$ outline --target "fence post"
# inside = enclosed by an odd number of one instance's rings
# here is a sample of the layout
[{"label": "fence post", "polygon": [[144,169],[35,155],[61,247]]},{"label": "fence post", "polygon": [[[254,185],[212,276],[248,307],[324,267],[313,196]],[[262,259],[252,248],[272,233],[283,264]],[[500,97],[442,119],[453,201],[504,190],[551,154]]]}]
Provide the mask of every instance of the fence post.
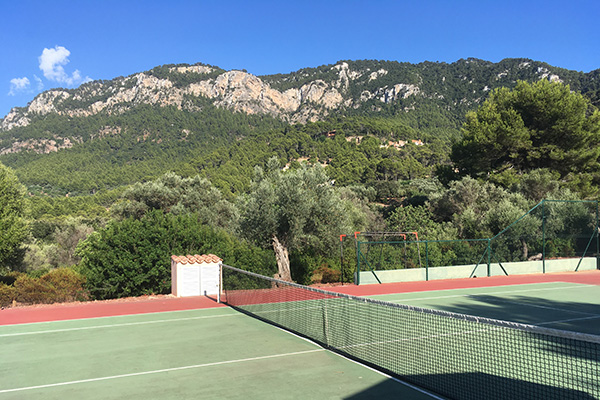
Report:
[{"label": "fence post", "polygon": [[347,236],[345,235],[340,235],[340,251],[341,251],[340,255],[341,269],[340,267],[341,275],[341,280],[342,286],[344,283],[344,264],[343,245],[343,238]]},{"label": "fence post", "polygon": [[542,200],[542,240],[543,244],[542,259],[542,263],[543,271],[541,272],[545,273],[546,271],[545,267],[546,251],[545,226],[546,222],[545,209],[545,200]]},{"label": "fence post", "polygon": [[360,285],[360,241],[356,240],[356,242],[357,248],[356,246],[357,252],[357,260],[356,279],[356,285]]},{"label": "fence post", "polygon": [[491,275],[491,240],[489,237],[487,240],[487,251],[488,255],[487,260],[487,276],[490,277]]},{"label": "fence post", "polygon": [[429,279],[428,272],[428,240],[425,240],[425,244],[426,258],[426,263],[425,267],[426,273],[426,281],[430,280]]},{"label": "fence post", "polygon": [[599,218],[600,220],[599,211],[600,211],[599,207],[599,203],[596,199],[596,224],[595,229],[596,239],[596,243],[597,247],[596,251],[597,269],[600,269],[600,233]]}]

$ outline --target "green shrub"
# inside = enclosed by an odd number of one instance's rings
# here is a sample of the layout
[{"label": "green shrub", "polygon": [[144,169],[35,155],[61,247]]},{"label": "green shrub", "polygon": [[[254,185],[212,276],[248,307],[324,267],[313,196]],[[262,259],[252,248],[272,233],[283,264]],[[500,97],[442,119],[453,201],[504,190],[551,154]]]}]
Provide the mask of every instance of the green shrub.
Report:
[{"label": "green shrub", "polygon": [[14,284],[17,293],[16,300],[21,303],[31,304],[46,303],[50,303],[52,302],[47,300],[51,297],[50,289],[38,278],[23,274],[17,278]]},{"label": "green shrub", "polygon": [[341,272],[324,265],[322,265],[313,272],[313,277],[312,279],[313,283],[336,283],[341,281]]},{"label": "green shrub", "polygon": [[16,279],[14,286],[16,293],[16,300],[21,303],[30,304],[48,304],[58,302],[63,302],[84,300],[88,297],[84,288],[85,278],[80,274],[71,268],[64,267],[49,271],[40,277],[23,274]]},{"label": "green shrub", "polygon": [[12,303],[16,298],[16,289],[12,286],[7,285],[3,283],[0,283],[0,307],[3,307],[10,306]]},{"label": "green shrub", "polygon": [[94,299],[106,299],[149,294],[164,294],[171,292],[171,255],[179,255],[213,253],[222,258],[226,264],[272,276],[276,270],[274,257],[271,251],[257,248],[235,238],[224,230],[204,225],[200,216],[193,214],[177,215],[165,214],[161,211],[152,211],[140,219],[130,218],[110,223],[105,229],[95,232],[79,246],[78,253],[82,258],[80,266],[82,274],[86,277],[86,286]]},{"label": "green shrub", "polygon": [[2,274],[0,274],[0,283],[4,283],[6,285],[13,285],[17,278],[19,276],[23,273],[20,272],[13,271]]},{"label": "green shrub", "polygon": [[84,288],[85,279],[82,275],[71,268],[65,267],[55,269],[42,276],[40,279],[47,287],[51,288],[51,294],[53,302],[66,302],[87,300],[88,296]]}]

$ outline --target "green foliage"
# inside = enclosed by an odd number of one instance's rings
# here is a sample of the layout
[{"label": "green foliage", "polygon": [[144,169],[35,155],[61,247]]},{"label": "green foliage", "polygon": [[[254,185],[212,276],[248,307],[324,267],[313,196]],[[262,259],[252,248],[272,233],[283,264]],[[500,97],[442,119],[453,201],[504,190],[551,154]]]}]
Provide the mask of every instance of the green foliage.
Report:
[{"label": "green foliage", "polygon": [[149,211],[142,219],[129,218],[119,221],[113,221],[104,229],[93,234],[79,247],[78,254],[82,257],[81,270],[87,280],[86,284],[93,298],[99,299],[116,298],[149,294],[160,294],[169,293],[171,288],[170,255],[213,253],[222,258],[227,264],[261,273],[273,274],[273,259],[270,254],[238,240],[224,231],[204,225],[198,215],[192,214],[177,215],[164,213],[159,210]]},{"label": "green foliage", "polygon": [[65,267],[52,270],[38,277],[25,274],[20,274],[14,283],[14,290],[16,300],[20,303],[30,304],[51,303],[59,302],[80,301],[87,299],[87,294],[83,287],[85,280],[83,276],[73,269]]},{"label": "green foliage", "polygon": [[[409,205],[404,207],[398,207],[392,212],[387,220],[388,226],[390,231],[401,232],[417,232],[419,240],[444,240],[457,238],[457,230],[452,228],[451,224],[447,222],[439,222],[435,221],[436,217],[428,207],[424,206],[415,206]],[[407,240],[416,240],[416,237],[410,236]]]},{"label": "green foliage", "polygon": [[432,198],[431,205],[438,220],[451,222],[453,227],[458,230],[458,237],[471,239],[491,237],[528,210],[533,204],[529,202],[519,193],[511,193],[506,190],[491,183],[478,181],[468,176],[459,181],[452,182],[447,191]]},{"label": "green foliage", "polygon": [[[290,128],[284,122],[262,115],[250,115],[217,108],[210,99],[186,95],[182,109],[125,103],[87,117],[70,117],[70,110],[86,109],[95,102],[105,100],[117,90],[132,87],[138,83],[134,76],[86,83],[79,88],[65,91],[71,96],[56,98],[53,105],[62,114],[29,115],[30,125],[0,132],[0,148],[10,148],[14,142],[38,145],[35,150],[0,156],[0,160],[14,169],[25,186],[51,194],[86,194],[156,178],[168,171],[175,171],[184,177],[200,173],[228,196],[249,189],[253,165],[264,165],[273,154],[292,163],[300,157],[309,157],[312,162],[328,163],[329,174],[340,185],[360,183],[377,188],[380,200],[386,198],[395,180],[422,178],[431,174],[436,166],[447,163],[449,144],[459,137],[459,130],[465,119],[465,113],[478,107],[487,92],[501,87],[514,88],[517,80],[537,81],[542,73],[558,75],[573,88],[596,100],[599,87],[598,70],[587,74],[557,68],[527,59],[506,59],[496,64],[472,58],[449,64],[427,62],[416,64],[372,60],[344,61],[336,64],[304,69],[292,73],[260,77],[271,87],[282,91],[321,81],[337,89],[347,105],[335,110],[325,110],[318,117],[325,120],[325,111],[331,116],[326,122]],[[214,66],[209,74],[177,71],[181,65],[160,65],[145,74],[170,81],[176,88],[213,78],[225,71]],[[337,139],[352,136],[375,136],[385,141],[422,139],[426,146],[408,146],[394,152],[384,148],[376,150],[343,145]],[[592,193],[599,177],[589,173],[582,178],[574,169],[568,178],[572,188],[585,193]],[[418,92],[404,96],[401,88],[393,100],[383,93],[397,86],[416,85]],[[57,146],[74,146],[51,154],[37,154],[46,148],[42,141],[55,141]],[[517,181],[507,171],[499,182],[508,185]],[[337,130],[336,140],[325,139],[318,133]],[[347,82],[339,77],[346,64],[352,77]],[[366,90],[375,97],[360,100]],[[296,132],[306,133],[309,137],[298,140]]]},{"label": "green foliage", "polygon": [[90,194],[102,190],[151,179],[184,165],[196,157],[256,132],[283,126],[283,122],[264,116],[255,116],[219,109],[203,98],[190,98],[189,103],[198,108],[198,112],[190,112],[172,107],[155,107],[141,105],[123,113],[99,114],[87,117],[70,117],[53,114],[35,118],[28,126],[16,128],[0,136],[0,146],[7,146],[15,140],[39,139],[56,140],[67,137],[74,145],[70,148],[47,154],[39,154],[32,151],[3,155],[0,160],[18,171],[18,176],[24,184],[51,194]]},{"label": "green foliage", "polygon": [[[316,115],[321,121],[292,125],[264,115],[250,115],[217,108],[209,98],[186,96],[182,108],[128,104],[88,117],[70,117],[72,111],[106,99],[116,90],[137,85],[133,77],[86,83],[52,104],[63,114],[31,115],[30,125],[0,132],[0,148],[10,148],[15,141],[39,146],[34,150],[0,156],[31,192],[19,207],[20,218],[31,219],[31,236],[25,246],[16,246],[8,264],[30,272],[30,277],[39,278],[53,268],[79,262],[72,249],[94,229],[98,230],[80,248],[89,286],[97,298],[168,292],[170,275],[163,277],[171,253],[213,252],[242,267],[274,273],[273,255],[244,244],[232,236],[232,230],[266,247],[272,246],[272,229],[290,249],[290,265],[294,278],[306,284],[326,271],[344,269],[346,279],[350,278],[352,251],[346,252],[345,266],[338,265],[338,234],[369,230],[418,231],[419,238],[432,240],[485,237],[499,232],[542,198],[597,197],[600,178],[598,163],[598,112],[591,104],[598,103],[598,70],[585,75],[525,59],[506,59],[497,64],[471,58],[450,64],[425,62],[417,65],[384,61],[345,61],[355,79],[340,80],[341,63],[302,70],[290,74],[261,77],[278,91],[310,85],[318,79],[338,89],[346,106]],[[180,87],[215,77],[225,71],[214,67],[210,74],[180,73],[174,65],[164,65],[145,73]],[[475,253],[474,247],[440,244],[429,248],[432,263],[456,263]],[[522,254],[523,241],[533,249],[538,244],[524,237],[528,229],[537,229],[539,220],[526,218],[513,232],[519,240],[506,253]],[[541,73],[556,74],[570,86],[540,82],[532,84],[517,81],[538,82]],[[571,239],[557,238],[550,246],[557,252],[575,248]],[[38,154],[49,140],[70,148],[47,154]],[[462,172],[457,174],[449,161],[451,143],[459,139],[461,125],[465,137],[453,147],[452,157]],[[237,231],[235,197],[243,209],[241,233]],[[404,96],[405,85],[415,85],[417,92]],[[252,182],[255,165],[266,171]],[[275,155],[282,162],[273,169],[269,161]],[[457,180],[464,172],[480,179]],[[389,254],[403,259],[402,248]],[[103,227],[112,215],[121,219]],[[318,173],[307,166],[323,164]],[[393,100],[387,90],[399,90]],[[563,218],[559,225],[573,227]],[[228,228],[228,234],[214,227]]]},{"label": "green foliage", "polygon": [[545,259],[568,257],[581,257],[585,255],[590,256],[595,252],[595,245],[589,246],[596,233],[597,203],[589,201],[550,201],[542,201],[532,210],[516,219],[491,241],[491,246],[495,257],[503,261],[523,261],[529,258],[545,252]]},{"label": "green foliage", "polygon": [[160,79],[167,79],[172,82],[175,87],[184,87],[193,83],[209,79],[213,79],[226,71],[217,67],[212,66],[200,63],[195,64],[195,66],[200,65],[209,67],[213,69],[213,71],[207,73],[187,72],[182,73],[177,71],[177,67],[188,67],[188,64],[179,64],[177,65],[173,64],[158,66],[147,72],[147,73]]},{"label": "green foliage", "polygon": [[60,267],[76,265],[81,259],[75,254],[76,246],[95,230],[104,226],[104,221],[99,221],[90,220],[80,217],[64,217],[62,218],[39,219],[32,222],[32,233],[24,247],[24,255],[19,270],[31,273],[37,273],[37,271],[49,270]]},{"label": "green foliage", "polygon": [[[408,137],[415,140],[419,138],[419,134],[409,129],[402,123],[391,121],[385,122],[380,119],[358,118],[348,118],[342,120],[296,125],[281,131],[272,131],[267,135],[253,135],[226,148],[222,148],[202,156],[177,172],[181,174],[190,174],[197,173],[207,178],[228,197],[249,191],[254,165],[264,167],[269,159],[274,156],[286,161],[292,169],[300,167],[299,161],[308,160],[311,164],[321,163],[326,165],[326,172],[334,180],[336,186],[354,185],[359,184],[374,188],[377,192],[376,197],[383,199],[390,197],[390,188],[399,180],[421,178],[431,173],[435,164],[447,159],[440,154],[444,146],[435,139],[423,146],[416,146],[410,141],[403,147],[397,148],[389,145],[390,141],[398,143],[404,131]],[[325,137],[326,132],[335,132],[335,137]]]},{"label": "green foliage", "polygon": [[521,193],[528,199],[536,203],[537,203],[545,198],[554,198],[567,200],[572,198],[565,193],[559,193],[560,185],[558,181],[561,175],[557,172],[546,169],[536,169],[522,175],[518,182],[514,187],[513,191]]},{"label": "green foliage", "polygon": [[247,237],[264,246],[270,246],[273,236],[277,236],[285,245],[299,249],[307,247],[324,251],[331,248],[337,232],[349,230],[342,202],[337,191],[330,183],[322,168],[317,166],[309,167],[305,165],[299,169],[283,172],[279,167],[277,159],[271,159],[265,172],[260,168],[255,169],[255,178],[250,194],[242,198],[240,203],[241,215],[241,231]]},{"label": "green foliage", "polygon": [[5,266],[10,268],[10,264],[14,265],[18,262],[19,250],[29,233],[29,226],[25,218],[24,198],[25,194],[25,189],[19,182],[12,170],[0,164],[0,267]]},{"label": "green foliage", "polygon": [[314,283],[336,283],[341,282],[341,274],[340,270],[333,269],[324,265],[322,265],[315,270],[313,274],[312,281]]},{"label": "green foliage", "polygon": [[17,292],[15,287],[10,285],[5,284],[0,281],[0,307],[7,307],[11,305],[13,301],[17,299]]},{"label": "green foliage", "polygon": [[58,267],[55,256],[57,253],[58,246],[53,243],[49,244],[41,241],[33,240],[25,246],[25,252],[20,270],[30,273],[34,273],[38,271],[44,271],[46,272],[53,268]]},{"label": "green foliage", "polygon": [[598,162],[600,150],[595,144],[600,140],[600,112],[591,105],[589,101],[580,94],[571,92],[569,86],[542,80],[532,84],[520,81],[514,90],[503,88],[494,91],[486,102],[475,112],[468,113],[463,129],[464,137],[462,141],[453,146],[451,158],[463,172],[475,176],[491,175],[491,179],[506,186],[517,183],[520,174],[537,169],[547,169],[557,172],[561,179],[573,180],[574,176],[583,174],[589,176],[592,182],[600,183],[600,170]]},{"label": "green foliage", "polygon": [[[281,170],[277,158],[269,160],[266,172],[257,166],[255,176],[250,194],[240,198],[240,229],[243,236],[265,248],[273,246],[276,254],[280,276],[287,278],[289,263],[288,252],[313,251],[317,254],[325,254],[334,248],[339,232],[350,231],[349,220],[338,192],[320,166],[309,167],[305,165],[298,169],[285,172]],[[303,271],[297,279],[306,275],[308,271]]]},{"label": "green foliage", "polygon": [[35,220],[45,220],[50,221],[67,217],[81,217],[86,219],[99,221],[107,219],[110,215],[108,211],[109,207],[117,200],[124,189],[98,192],[92,195],[72,196],[61,196],[57,197],[51,196],[41,190],[29,187],[31,195],[25,198],[27,214],[28,218]]},{"label": "green foliage", "polygon": [[133,217],[138,219],[142,217],[148,212],[154,210],[161,210],[175,214],[196,213],[204,224],[222,227],[230,227],[236,218],[236,210],[233,204],[222,198],[221,192],[217,189],[206,179],[201,178],[197,175],[192,178],[183,178],[173,173],[167,173],[155,181],[143,183],[137,183],[125,191],[122,196],[123,200],[113,206],[113,213],[121,218]]}]

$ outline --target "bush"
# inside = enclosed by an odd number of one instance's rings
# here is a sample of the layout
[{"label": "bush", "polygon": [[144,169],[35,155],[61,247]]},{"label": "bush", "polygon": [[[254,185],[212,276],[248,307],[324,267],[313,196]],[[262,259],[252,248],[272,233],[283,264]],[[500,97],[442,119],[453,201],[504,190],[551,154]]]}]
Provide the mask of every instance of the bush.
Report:
[{"label": "bush", "polygon": [[8,285],[12,286],[16,280],[18,276],[19,276],[23,273],[20,272],[13,271],[2,274],[0,274],[0,283],[5,283],[3,284]]},{"label": "bush", "polygon": [[4,307],[9,306],[12,304],[13,300],[15,300],[17,295],[16,293],[16,289],[12,286],[7,285],[3,283],[0,283],[0,307]]},{"label": "bush", "polygon": [[53,302],[48,300],[51,296],[50,289],[38,278],[23,274],[17,278],[14,284],[14,287],[17,293],[16,300],[21,303],[33,304],[44,303],[49,303]]},{"label": "bush", "polygon": [[13,285],[16,292],[16,300],[21,303],[32,304],[63,302],[85,300],[88,298],[84,289],[85,278],[73,269],[64,267],[53,270],[39,277],[23,274],[18,277]]},{"label": "bush", "polygon": [[44,275],[40,279],[47,287],[51,288],[53,302],[66,302],[87,300],[88,298],[87,294],[84,289],[85,279],[83,276],[71,268],[65,267],[55,269]]},{"label": "bush", "polygon": [[313,283],[337,283],[341,281],[341,272],[339,271],[323,265],[316,269],[313,273],[313,277],[312,279]]},{"label": "bush", "polygon": [[193,214],[177,215],[165,214],[161,211],[152,211],[141,219],[130,218],[110,223],[106,228],[91,235],[79,248],[78,253],[82,258],[81,271],[87,279],[86,285],[94,299],[106,299],[149,294],[165,294],[171,291],[171,255],[179,255],[213,253],[222,258],[226,264],[271,276],[276,270],[274,257],[271,251],[259,249],[235,238],[223,230],[204,225],[200,216]]}]

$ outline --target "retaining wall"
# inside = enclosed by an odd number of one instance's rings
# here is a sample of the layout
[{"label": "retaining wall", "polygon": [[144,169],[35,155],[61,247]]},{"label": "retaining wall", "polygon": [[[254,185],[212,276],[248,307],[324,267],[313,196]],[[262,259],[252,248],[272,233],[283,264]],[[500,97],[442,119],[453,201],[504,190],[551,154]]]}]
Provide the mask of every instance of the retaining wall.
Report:
[{"label": "retaining wall", "polygon": [[[417,281],[447,279],[468,278],[472,276],[483,277],[488,276],[488,264],[479,264],[478,266],[474,265],[446,266],[447,267],[420,268],[416,268],[393,270],[388,270],[374,271],[378,279],[383,283]],[[574,271],[593,270],[597,269],[596,257],[583,257],[585,258],[555,259],[545,261],[545,272],[561,272]],[[509,262],[501,264],[509,275],[543,273],[543,261],[538,261]],[[372,271],[361,271],[359,284],[372,284],[379,283]],[[490,276],[500,275],[504,275],[504,272],[498,263],[492,263],[490,266]]]}]

